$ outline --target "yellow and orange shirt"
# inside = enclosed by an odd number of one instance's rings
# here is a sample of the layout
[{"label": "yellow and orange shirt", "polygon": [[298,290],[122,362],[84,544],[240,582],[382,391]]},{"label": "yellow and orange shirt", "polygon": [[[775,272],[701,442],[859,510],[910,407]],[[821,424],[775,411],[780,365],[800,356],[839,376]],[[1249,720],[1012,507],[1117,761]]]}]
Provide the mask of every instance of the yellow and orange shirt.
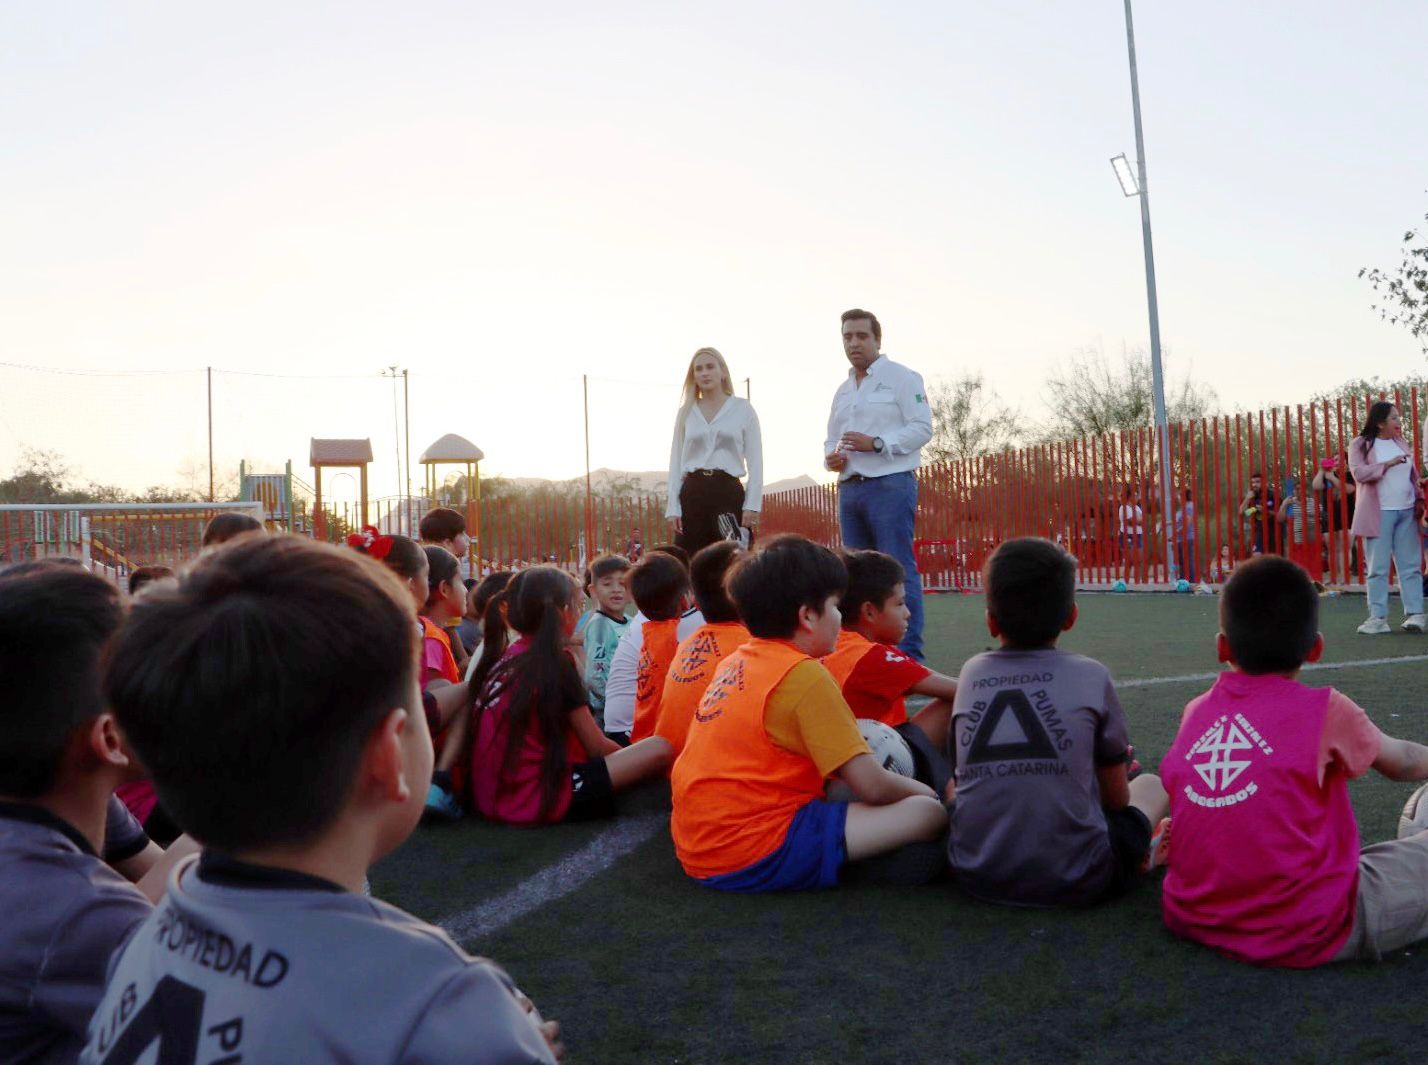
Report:
[{"label": "yellow and orange shirt", "polygon": [[825,778],[868,748],[834,679],[821,664],[787,642],[754,638],[740,646],[721,664],[692,717],[686,744],[672,771],[673,811],[670,824],[677,855],[688,875],[701,878],[742,870],[781,847],[794,814],[810,801],[822,796]]}]

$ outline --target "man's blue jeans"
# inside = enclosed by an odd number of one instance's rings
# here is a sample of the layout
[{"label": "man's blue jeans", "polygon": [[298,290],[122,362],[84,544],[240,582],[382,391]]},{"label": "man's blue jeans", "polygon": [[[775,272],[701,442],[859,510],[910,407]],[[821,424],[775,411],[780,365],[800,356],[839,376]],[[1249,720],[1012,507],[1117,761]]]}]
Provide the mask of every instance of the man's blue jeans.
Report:
[{"label": "man's blue jeans", "polygon": [[848,550],[875,549],[891,556],[901,563],[905,572],[906,602],[910,612],[909,626],[899,648],[919,661],[923,659],[923,612],[922,589],[913,550],[913,540],[917,503],[917,482],[914,472],[902,472],[859,481],[843,480],[839,486],[839,516],[843,546]]}]

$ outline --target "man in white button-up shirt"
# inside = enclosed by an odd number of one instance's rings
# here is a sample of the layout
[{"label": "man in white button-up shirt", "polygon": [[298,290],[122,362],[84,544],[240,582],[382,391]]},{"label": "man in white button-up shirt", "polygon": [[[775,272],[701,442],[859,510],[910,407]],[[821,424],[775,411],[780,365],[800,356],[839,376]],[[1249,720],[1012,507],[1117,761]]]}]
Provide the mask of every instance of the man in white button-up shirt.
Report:
[{"label": "man in white button-up shirt", "polygon": [[923,625],[922,589],[912,545],[918,497],[915,471],[920,464],[920,450],[932,437],[932,420],[921,375],[880,355],[881,326],[874,314],[857,308],[841,315],[844,350],[852,369],[834,396],[824,451],[826,468],[839,473],[839,513],[842,542],[846,549],[875,549],[895,557],[904,567],[906,598],[911,617],[900,649],[920,661],[923,657],[922,633]]}]

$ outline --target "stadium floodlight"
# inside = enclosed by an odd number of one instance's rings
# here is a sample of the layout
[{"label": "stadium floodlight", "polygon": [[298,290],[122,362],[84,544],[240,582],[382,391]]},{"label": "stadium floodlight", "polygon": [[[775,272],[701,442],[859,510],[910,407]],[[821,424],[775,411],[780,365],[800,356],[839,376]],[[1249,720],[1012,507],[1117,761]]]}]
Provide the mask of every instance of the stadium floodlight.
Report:
[{"label": "stadium floodlight", "polygon": [[1155,428],[1159,452],[1161,514],[1167,575],[1173,580],[1178,574],[1173,535],[1172,472],[1164,381],[1145,149],[1134,38],[1131,0],[1124,0],[1124,7],[1137,161],[1134,171],[1123,153],[1110,161],[1126,197],[1138,196],[1140,201],[1151,349],[1152,389]]},{"label": "stadium floodlight", "polygon": [[1110,159],[1114,172],[1125,196],[1132,197],[1140,195],[1141,190],[1136,178],[1135,174],[1124,153],[1122,153]]}]

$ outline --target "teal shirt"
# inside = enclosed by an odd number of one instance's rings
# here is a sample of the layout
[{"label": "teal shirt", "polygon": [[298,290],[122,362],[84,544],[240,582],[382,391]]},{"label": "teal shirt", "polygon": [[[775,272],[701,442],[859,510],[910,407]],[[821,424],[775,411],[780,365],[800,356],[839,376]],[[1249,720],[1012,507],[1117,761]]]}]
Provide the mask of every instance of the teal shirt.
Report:
[{"label": "teal shirt", "polygon": [[589,706],[597,721],[603,726],[603,713],[605,702],[605,692],[610,666],[617,645],[629,622],[627,618],[616,619],[601,611],[593,611],[583,616],[577,628],[583,634],[586,663],[585,683],[589,693]]}]

